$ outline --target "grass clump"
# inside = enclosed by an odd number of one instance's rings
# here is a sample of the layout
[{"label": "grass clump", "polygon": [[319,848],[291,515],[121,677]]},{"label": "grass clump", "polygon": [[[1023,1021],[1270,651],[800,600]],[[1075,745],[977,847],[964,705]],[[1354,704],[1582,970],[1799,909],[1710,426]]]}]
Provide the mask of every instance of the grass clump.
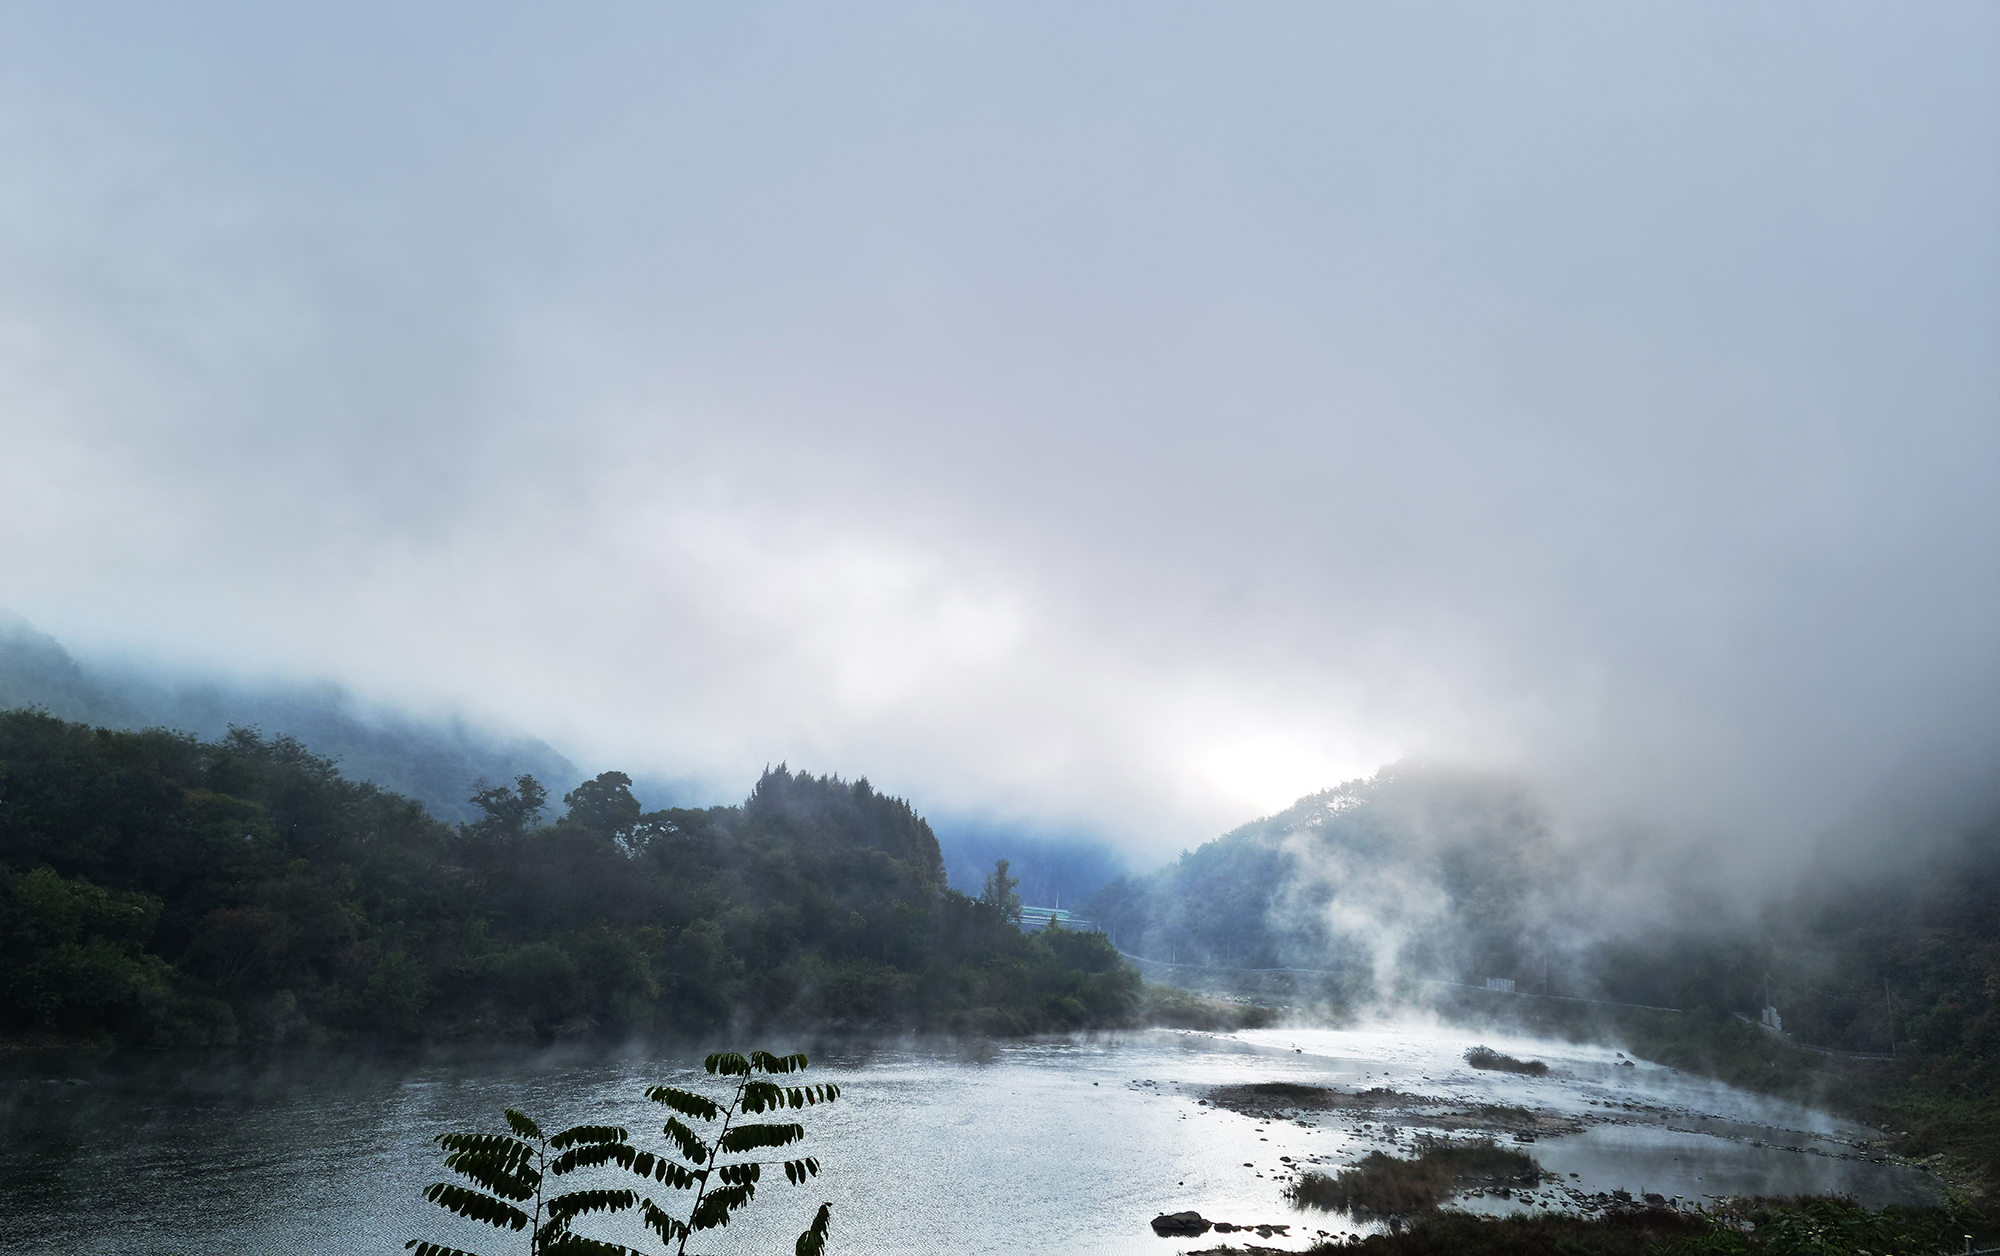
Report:
[{"label": "grass clump", "polygon": [[1206,997],[1180,988],[1159,983],[1145,982],[1142,989],[1138,1018],[1140,1023],[1159,1027],[1189,1029],[1212,1032],[1230,1032],[1242,1029],[1265,1027],[1275,1022],[1277,1014],[1272,1008]]},{"label": "grass clump", "polygon": [[1436,1143],[1426,1146],[1416,1159],[1408,1160],[1373,1151],[1353,1167],[1332,1175],[1309,1171],[1286,1190],[1287,1197],[1297,1205],[1321,1209],[1382,1214],[1406,1214],[1434,1209],[1463,1184],[1535,1185],[1540,1179],[1540,1168],[1528,1155],[1498,1146],[1488,1139],[1465,1143]]},{"label": "grass clump", "polygon": [[1384,1233],[1321,1243],[1310,1249],[1309,1256],[1694,1256],[1877,1256],[1884,1253],[1943,1256],[1962,1250],[1969,1235],[1975,1251],[1992,1247],[2000,1237],[1995,1221],[1962,1201],[1938,1207],[1866,1209],[1844,1198],[1807,1197],[1740,1201],[1709,1212],[1683,1212],[1668,1208],[1625,1208],[1593,1218],[1549,1214],[1496,1218],[1449,1211],[1425,1213]]},{"label": "grass clump", "polygon": [[1658,1256],[1662,1245],[1695,1239],[1707,1232],[1703,1218],[1666,1209],[1618,1212],[1596,1220],[1554,1215],[1491,1218],[1456,1212],[1433,1212],[1389,1233],[1373,1234],[1357,1241],[1322,1242],[1309,1250],[1309,1256],[1502,1256]]},{"label": "grass clump", "polygon": [[1467,1051],[1464,1057],[1469,1065],[1476,1069],[1502,1071],[1539,1077],[1547,1075],[1550,1070],[1546,1063],[1538,1060],[1522,1060],[1503,1054],[1483,1045],[1479,1045]]}]

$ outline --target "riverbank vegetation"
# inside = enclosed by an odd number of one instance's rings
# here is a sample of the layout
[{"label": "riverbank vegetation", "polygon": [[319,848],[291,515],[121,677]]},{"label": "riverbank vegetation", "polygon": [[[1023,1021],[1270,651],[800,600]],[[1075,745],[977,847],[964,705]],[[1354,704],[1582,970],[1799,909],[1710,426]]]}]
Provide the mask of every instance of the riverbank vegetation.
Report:
[{"label": "riverbank vegetation", "polygon": [[239,729],[212,743],[164,730],[122,733],[15,710],[0,716],[0,1026],[18,1041],[99,1041],[171,1046],[290,1041],[708,1035],[728,1027],[781,1026],[1013,1034],[1125,1025],[1190,1010],[1177,992],[1153,997],[1101,934],[1054,930],[1025,935],[1002,908],[947,888],[935,836],[910,804],[858,781],[768,769],[741,806],[643,811],[623,773],[606,772],[566,795],[561,816],[532,776],[477,791],[478,821],[448,826],[411,800],[350,780],[298,742]]},{"label": "riverbank vegetation", "polygon": [[1475,1069],[1502,1071],[1537,1077],[1545,1076],[1550,1072],[1547,1063],[1537,1060],[1521,1060],[1496,1051],[1483,1045],[1479,1045],[1467,1051],[1464,1057],[1467,1063]]},{"label": "riverbank vegetation", "polygon": [[1536,1185],[1542,1176],[1539,1166],[1525,1153],[1500,1147],[1487,1138],[1463,1143],[1431,1142],[1412,1160],[1372,1151],[1353,1167],[1330,1174],[1306,1170],[1284,1193],[1296,1205],[1330,1211],[1336,1210],[1384,1215],[1413,1213],[1435,1208],[1462,1187],[1471,1185],[1507,1187]]},{"label": "riverbank vegetation", "polygon": [[1655,1207],[1625,1209],[1592,1219],[1548,1213],[1495,1218],[1448,1211],[1424,1214],[1385,1233],[1320,1243],[1309,1250],[1315,1256],[1662,1256],[1883,1256],[1888,1253],[1941,1256],[1965,1250],[1968,1235],[1977,1250],[2000,1242],[2000,1226],[1967,1205],[1870,1210],[1843,1199],[1801,1198],[1797,1199],[1736,1201],[1702,1213]]}]

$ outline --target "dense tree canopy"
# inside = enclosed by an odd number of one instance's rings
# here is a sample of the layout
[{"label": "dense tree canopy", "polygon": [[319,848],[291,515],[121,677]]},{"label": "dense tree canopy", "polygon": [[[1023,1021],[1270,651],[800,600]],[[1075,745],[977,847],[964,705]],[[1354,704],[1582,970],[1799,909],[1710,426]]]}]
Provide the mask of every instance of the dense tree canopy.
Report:
[{"label": "dense tree canopy", "polygon": [[696,1034],[746,1022],[1018,1032],[1128,1022],[1138,1010],[1139,980],[1098,934],[1024,935],[1001,911],[946,888],[936,838],[909,804],[858,781],[769,769],[742,806],[644,812],[623,773],[607,772],[567,793],[565,814],[549,822],[547,791],[530,775],[474,792],[480,819],[455,827],[435,821],[420,804],[351,780],[294,740],[237,729],[215,743],[161,730],[119,733],[16,710],[0,714],[0,1015],[11,1029],[105,1034],[154,1043],[264,1041],[358,1034],[453,1037],[582,1033]]}]

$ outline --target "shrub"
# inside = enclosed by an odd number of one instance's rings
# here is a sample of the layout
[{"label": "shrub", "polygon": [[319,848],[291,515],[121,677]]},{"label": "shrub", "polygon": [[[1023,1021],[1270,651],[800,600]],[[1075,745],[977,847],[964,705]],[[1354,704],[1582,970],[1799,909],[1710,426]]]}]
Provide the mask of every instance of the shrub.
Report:
[{"label": "shrub", "polygon": [[1474,1069],[1504,1071],[1538,1077],[1547,1075],[1550,1070],[1546,1063],[1536,1060],[1524,1061],[1495,1051],[1481,1044],[1467,1051],[1464,1058]]}]

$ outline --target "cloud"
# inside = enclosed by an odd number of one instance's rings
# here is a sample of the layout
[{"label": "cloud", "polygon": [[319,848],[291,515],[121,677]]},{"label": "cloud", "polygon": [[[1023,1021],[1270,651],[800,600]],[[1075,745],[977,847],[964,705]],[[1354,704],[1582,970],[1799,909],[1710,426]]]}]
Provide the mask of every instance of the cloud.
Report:
[{"label": "cloud", "polygon": [[1166,852],[1407,753],[1531,770],[1572,807],[1779,842],[1816,831],[1910,761],[1992,744],[2000,576],[1994,568],[2000,177],[1992,168],[2000,23],[1986,8],[1638,12],[1118,8],[599,10],[353,8],[331,17],[219,7],[174,20],[136,5],[114,21],[29,5],[0,31],[0,132],[11,170],[0,226],[0,599],[77,646],[250,672],[333,674],[374,700],[479,711],[552,736],[583,761],[710,780],[728,798],[767,760],[866,775],[927,807],[1091,826],[1134,849]]}]

